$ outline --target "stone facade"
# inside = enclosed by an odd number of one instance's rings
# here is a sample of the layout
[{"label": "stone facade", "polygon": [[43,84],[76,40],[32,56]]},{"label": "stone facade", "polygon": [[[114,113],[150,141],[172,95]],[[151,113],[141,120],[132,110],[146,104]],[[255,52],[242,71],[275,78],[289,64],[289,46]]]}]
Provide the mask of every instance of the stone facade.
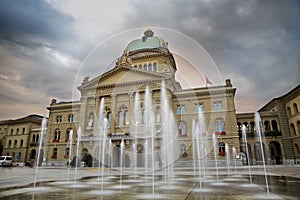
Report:
[{"label": "stone facade", "polygon": [[[81,94],[80,101],[64,102],[59,102],[54,98],[48,107],[49,113],[47,128],[39,164],[64,166],[78,154],[80,160],[84,159],[87,154],[93,155],[93,166],[99,165],[99,137],[105,137],[110,143],[106,145],[106,164],[112,166],[118,166],[120,155],[120,148],[123,143],[127,160],[133,160],[132,152],[139,152],[142,158],[146,144],[145,133],[148,124],[153,124],[155,128],[155,151],[164,148],[162,141],[168,131],[174,138],[175,160],[187,166],[193,158],[193,131],[201,113],[203,116],[206,129],[202,135],[206,148],[206,159],[213,159],[214,154],[213,147],[217,148],[219,161],[225,160],[225,155],[232,152],[233,147],[252,164],[261,164],[261,156],[257,138],[255,138],[254,113],[244,113],[236,114],[234,99],[236,91],[228,78],[224,85],[183,89],[175,79],[177,68],[173,55],[168,49],[168,45],[162,38],[155,36],[152,30],[148,29],[143,37],[129,43],[124,52],[115,64],[114,68],[92,79],[86,77],[78,88]],[[271,101],[258,111],[260,115],[264,131],[263,140],[265,155],[265,159],[268,164],[297,163],[300,159],[300,119],[299,108],[300,104],[299,85],[291,91],[286,94]],[[28,117],[0,122],[0,138],[3,142],[3,155],[13,155],[14,161],[22,162],[32,159],[36,159],[40,137],[42,116],[30,115]],[[147,97],[151,97],[153,116],[153,122],[147,123],[148,118],[141,114],[141,120],[136,118],[138,112],[144,113],[148,109],[145,104]],[[173,113],[174,121],[170,131],[166,129],[162,116],[168,111],[166,101]],[[107,118],[108,131],[99,136],[99,131],[101,127],[101,116]],[[249,156],[245,150],[246,144],[242,137],[242,125],[246,126],[247,141]],[[212,144],[213,136],[216,136],[216,143]],[[225,143],[230,149],[225,153]],[[163,96],[163,87],[166,91]],[[79,140],[79,149],[76,148]],[[164,95],[165,102],[161,99]],[[99,113],[100,109],[103,114]]]},{"label": "stone facade", "polygon": [[[131,152],[136,151],[133,147],[134,140],[138,141],[140,146],[145,146],[145,141],[142,136],[142,131],[136,134],[138,139],[133,139],[135,136],[131,127],[137,123],[140,130],[145,126],[142,122],[135,122],[134,115],[135,96],[138,92],[141,109],[146,109],[143,104],[146,97],[146,87],[148,87],[151,94],[152,107],[156,116],[162,113],[163,108],[161,102],[161,86],[164,81],[167,93],[166,98],[174,115],[175,121],[174,127],[178,130],[174,130],[176,151],[175,156],[181,159],[182,153],[192,160],[192,139],[193,121],[197,121],[200,110],[202,110],[207,129],[205,138],[209,144],[212,143],[212,133],[217,135],[217,145],[220,143],[227,143],[230,148],[235,147],[239,152],[239,141],[236,126],[236,119],[234,103],[235,88],[232,87],[230,79],[224,85],[189,89],[183,90],[180,85],[175,79],[175,75],[177,68],[173,55],[169,51],[164,41],[163,44],[153,42],[157,37],[159,42],[164,40],[151,34],[147,36],[147,30],[144,35],[151,39],[148,43],[149,47],[141,48],[136,44],[134,44],[135,40],[129,44],[124,53],[118,60],[114,68],[103,74],[91,80],[87,77],[78,88],[81,93],[81,100],[78,102],[57,102],[54,99],[48,108],[50,112],[49,116],[47,134],[47,143],[46,150],[47,162],[64,165],[68,159],[66,153],[70,147],[66,139],[68,130],[72,129],[74,133],[73,143],[71,155],[75,155],[75,149],[77,130],[79,126],[81,129],[81,140],[80,159],[83,159],[84,155],[88,153],[92,155],[96,160],[99,150],[98,130],[99,126],[98,120],[101,98],[105,102],[103,111],[109,122],[109,126],[107,131],[108,138],[112,143],[111,152],[119,153],[116,149],[120,147],[121,142],[124,141],[125,145],[125,151],[131,161],[132,159]],[[162,149],[163,124],[160,120],[156,120],[155,127],[157,132],[155,149]],[[74,122],[68,122],[67,118],[70,114],[74,114]],[[208,156],[212,156],[212,146],[208,150]],[[224,154],[220,154],[220,160],[225,158]],[[115,164],[119,162],[115,158]]]},{"label": "stone facade", "polygon": [[[263,135],[263,145],[266,153],[265,154],[267,163],[271,164],[294,163],[299,163],[300,155],[300,151],[299,147],[300,143],[300,114],[298,107],[300,104],[300,87],[299,85],[284,95],[273,99],[264,106],[258,111],[260,115],[264,134]],[[241,151],[246,154],[245,142],[242,136],[242,125],[247,126],[248,144],[250,162],[254,164],[257,163],[261,163],[261,156],[259,155],[260,147],[257,136],[255,138],[255,130],[254,113],[242,113],[237,115],[237,124],[239,132],[241,147]]]},{"label": "stone facade", "polygon": [[0,122],[1,137],[3,138],[3,150],[2,155],[9,155],[13,157],[13,161],[17,163],[23,164],[25,161],[29,161],[31,159],[36,159],[36,153],[38,149],[40,134],[40,129],[43,117],[38,115],[30,115],[25,117],[13,120],[5,120]]}]

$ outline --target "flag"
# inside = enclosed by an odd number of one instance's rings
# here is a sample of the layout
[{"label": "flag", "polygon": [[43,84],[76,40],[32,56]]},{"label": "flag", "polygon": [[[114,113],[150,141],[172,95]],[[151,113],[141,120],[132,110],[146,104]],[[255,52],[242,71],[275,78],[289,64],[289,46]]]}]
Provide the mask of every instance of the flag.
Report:
[{"label": "flag", "polygon": [[206,77],[208,76],[205,76],[206,86],[208,84],[212,85],[212,82]]}]

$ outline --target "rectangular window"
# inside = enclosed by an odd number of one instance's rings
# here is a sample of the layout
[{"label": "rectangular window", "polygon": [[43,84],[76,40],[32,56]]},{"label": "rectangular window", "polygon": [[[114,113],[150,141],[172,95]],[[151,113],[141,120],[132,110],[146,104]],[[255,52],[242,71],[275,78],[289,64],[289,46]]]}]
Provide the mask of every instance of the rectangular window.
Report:
[{"label": "rectangular window", "polygon": [[204,107],[202,103],[199,103],[195,104],[195,111],[196,113],[203,112],[204,111]]},{"label": "rectangular window", "polygon": [[184,114],[185,112],[185,105],[181,105],[181,114]]},{"label": "rectangular window", "polygon": [[176,113],[179,114],[181,114],[181,106],[179,105],[177,105],[177,109]]},{"label": "rectangular window", "polygon": [[222,102],[221,101],[219,102],[214,102],[213,105],[213,110],[215,111],[219,111],[223,110]]},{"label": "rectangular window", "polygon": [[56,117],[56,121],[57,123],[61,123],[62,121],[62,115],[57,115]]},{"label": "rectangular window", "polygon": [[72,123],[73,121],[74,123],[74,115],[72,114],[71,113],[68,117],[68,122]]},{"label": "rectangular window", "polygon": [[185,112],[185,105],[177,105],[177,109],[176,113],[179,114],[184,114]]}]

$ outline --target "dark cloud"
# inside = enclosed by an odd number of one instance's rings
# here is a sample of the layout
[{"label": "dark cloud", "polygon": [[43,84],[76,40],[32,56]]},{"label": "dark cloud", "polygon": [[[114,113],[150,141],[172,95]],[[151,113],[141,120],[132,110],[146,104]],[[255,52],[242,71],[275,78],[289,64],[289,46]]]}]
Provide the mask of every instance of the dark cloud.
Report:
[{"label": "dark cloud", "polygon": [[[258,108],[272,98],[283,94],[300,82],[300,40],[300,2],[295,0],[284,1],[280,0],[253,0],[249,1],[231,0],[214,0],[192,1],[168,0],[159,2],[145,1],[124,1],[121,8],[112,3],[108,5],[97,2],[98,9],[94,9],[95,5],[81,6],[79,2],[75,7],[70,6],[71,1],[60,2],[39,0],[17,1],[0,0],[0,108],[8,112],[0,114],[0,118],[9,118],[11,113],[17,114],[18,110],[11,111],[11,108],[20,108],[16,105],[28,105],[26,112],[32,109],[45,110],[50,98],[57,98],[63,101],[72,100],[72,89],[80,84],[84,76],[89,75],[92,79],[113,66],[113,62],[121,53],[130,40],[140,37],[143,31],[137,36],[135,31],[118,35],[118,31],[122,32],[129,29],[149,26],[173,29],[187,35],[197,41],[205,48],[215,61],[224,79],[231,78],[234,85],[237,89],[237,103],[241,111],[252,111]],[[101,42],[101,47],[93,51],[79,70],[80,61],[84,60],[90,49]],[[111,9],[111,13],[107,10],[107,6]],[[82,2],[86,5],[91,2]]]},{"label": "dark cloud", "polygon": [[191,37],[200,43],[205,48],[215,61],[224,77],[224,79],[231,78],[238,90],[237,95],[237,100],[245,98],[256,98],[262,103],[266,103],[269,99],[282,94],[293,87],[300,82],[299,60],[300,56],[300,28],[299,24],[300,14],[300,1],[279,1],[267,0],[263,1],[255,0],[251,1],[229,0],[223,1],[211,0],[201,2],[169,1],[159,4],[153,4],[152,2],[138,1],[135,2],[135,12],[131,12],[128,16],[128,22],[127,27],[136,26],[144,26],[149,23],[154,26],[167,27],[181,32]]},{"label": "dark cloud", "polygon": [[49,4],[47,1],[41,0],[13,1],[1,0],[0,3],[1,4],[0,11],[0,36],[3,38],[14,38],[27,37],[34,38],[34,37],[41,38],[46,38],[52,41],[58,42],[67,37],[71,33],[69,28],[73,21],[71,17],[64,14],[60,12]]}]

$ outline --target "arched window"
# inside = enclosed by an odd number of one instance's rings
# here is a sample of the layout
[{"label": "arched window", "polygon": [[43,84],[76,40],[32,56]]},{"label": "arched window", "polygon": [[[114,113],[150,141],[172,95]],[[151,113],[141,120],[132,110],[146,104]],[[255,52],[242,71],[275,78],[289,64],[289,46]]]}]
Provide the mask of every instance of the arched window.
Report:
[{"label": "arched window", "polygon": [[62,132],[58,129],[57,128],[54,132],[54,137],[53,142],[59,142],[60,138],[60,133]]},{"label": "arched window", "polygon": [[153,63],[153,71],[156,72],[157,72],[157,63]]},{"label": "arched window", "polygon": [[147,64],[144,64],[144,70],[147,70]]},{"label": "arched window", "polygon": [[287,117],[290,117],[291,115],[291,111],[290,107],[287,107]]},{"label": "arched window", "polygon": [[150,62],[148,65],[148,70],[151,71],[152,71],[152,64]]},{"label": "arched window", "polygon": [[139,65],[139,69],[142,69],[143,68],[141,64]]},{"label": "arched window", "polygon": [[272,130],[274,131],[278,131],[278,128],[276,120],[272,120],[271,125],[272,123]]},{"label": "arched window", "polygon": [[298,135],[300,135],[300,121],[297,121],[297,127]]},{"label": "arched window", "polygon": [[23,147],[23,144],[24,142],[22,138],[20,142],[20,147]]},{"label": "arched window", "polygon": [[225,143],[224,142],[220,142],[218,143],[219,151],[219,155],[221,156],[225,156],[226,154],[225,147]]},{"label": "arched window", "polygon": [[126,122],[126,125],[130,124],[129,123],[129,117],[128,108],[124,105],[123,105],[119,108],[118,117],[118,125],[120,126],[124,126]]},{"label": "arched window", "polygon": [[264,123],[265,127],[265,132],[267,132],[271,130],[270,125],[270,123],[267,119]]},{"label": "arched window", "polygon": [[16,133],[18,136],[19,132],[19,128],[17,128]]},{"label": "arched window", "polygon": [[33,134],[32,138],[32,142],[35,142],[36,140],[35,134]]},{"label": "arched window", "polygon": [[10,148],[12,143],[12,141],[10,139],[8,142],[8,148]]},{"label": "arched window", "polygon": [[51,158],[52,158],[56,159],[57,157],[57,148],[53,148],[53,150]]},{"label": "arched window", "polygon": [[225,127],[224,120],[220,118],[221,119],[216,119],[214,123],[215,133],[216,134],[226,134],[225,129]]},{"label": "arched window", "polygon": [[36,142],[39,142],[39,134],[37,134],[36,137]]},{"label": "arched window", "polygon": [[[265,144],[263,143],[260,144],[260,142],[256,142],[254,145],[254,149],[256,162],[258,164],[264,164],[262,163],[263,161],[263,155],[265,159],[266,157],[266,151]],[[266,163],[266,158],[265,161]]]},{"label": "arched window", "polygon": [[291,136],[295,136],[296,134],[296,132],[295,127],[293,123],[291,123],[290,126]]},{"label": "arched window", "polygon": [[248,133],[249,131],[249,127],[248,122],[243,122],[243,126],[244,124]]},{"label": "arched window", "polygon": [[17,147],[17,140],[15,140],[14,143],[14,147]]},{"label": "arched window", "polygon": [[70,139],[70,134],[72,130],[72,128],[68,128],[66,132],[66,136],[65,140],[66,142],[70,140],[71,138]]},{"label": "arched window", "polygon": [[69,158],[70,154],[70,148],[68,146],[65,150],[65,154],[64,158]]},{"label": "arched window", "polygon": [[298,109],[297,104],[295,102],[293,105],[294,114],[297,114],[299,112]]},{"label": "arched window", "polygon": [[178,124],[178,132],[179,136],[183,136],[183,137],[187,136],[187,129],[186,122],[182,121],[181,120]]}]

